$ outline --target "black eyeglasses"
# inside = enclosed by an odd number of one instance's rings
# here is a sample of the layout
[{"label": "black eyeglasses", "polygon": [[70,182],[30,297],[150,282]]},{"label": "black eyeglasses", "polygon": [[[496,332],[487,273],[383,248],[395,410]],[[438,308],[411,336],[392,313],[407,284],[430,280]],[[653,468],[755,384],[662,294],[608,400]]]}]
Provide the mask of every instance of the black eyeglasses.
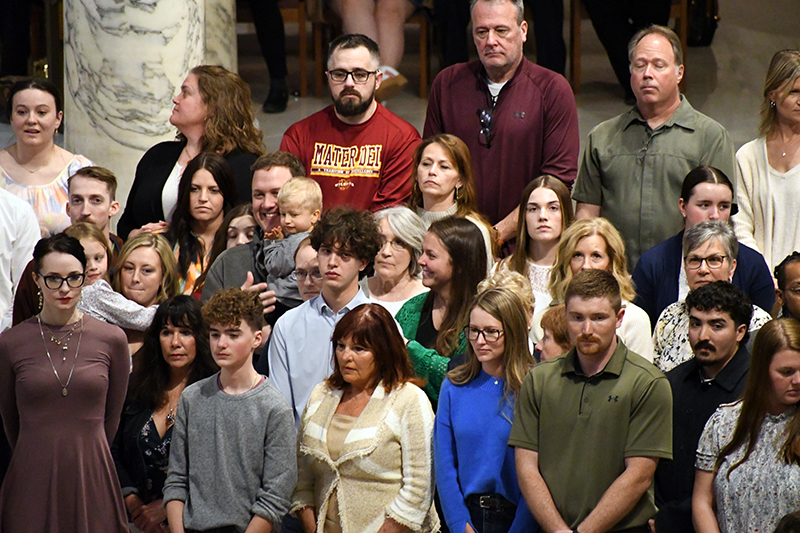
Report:
[{"label": "black eyeglasses", "polygon": [[37,273],[44,281],[46,287],[51,290],[59,290],[65,281],[70,288],[79,288],[83,285],[85,277],[84,273],[76,274],[71,274],[67,277],[63,277],[56,275],[41,276],[41,275]]},{"label": "black eyeglasses", "polygon": [[704,257],[690,256],[685,259],[686,268],[692,270],[698,270],[705,261],[709,269],[716,269],[722,267],[724,260],[728,257],[725,255],[711,255],[713,256]]},{"label": "black eyeglasses", "polygon": [[493,107],[485,109],[478,109],[477,114],[480,121],[481,127],[479,135],[479,141],[481,145],[490,148],[493,137],[492,124],[493,126]]},{"label": "black eyeglasses", "polygon": [[469,326],[465,326],[463,331],[468,340],[473,341],[477,341],[482,334],[486,343],[493,343],[498,341],[500,337],[504,332],[503,330],[491,329],[487,329],[483,330]]},{"label": "black eyeglasses", "polygon": [[369,71],[361,69],[357,69],[353,71],[348,71],[341,69],[334,69],[327,72],[332,81],[338,83],[344,83],[348,76],[352,76],[354,83],[358,84],[362,84],[366,83],[370,76],[377,73],[379,71]]}]

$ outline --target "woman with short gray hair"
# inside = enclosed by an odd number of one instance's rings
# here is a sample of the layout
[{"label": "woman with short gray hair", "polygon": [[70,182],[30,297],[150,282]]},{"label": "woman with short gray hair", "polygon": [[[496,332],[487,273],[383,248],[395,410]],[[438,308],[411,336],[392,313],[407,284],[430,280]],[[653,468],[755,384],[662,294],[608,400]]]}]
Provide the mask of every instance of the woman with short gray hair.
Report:
[{"label": "woman with short gray hair", "polygon": [[374,276],[361,280],[361,288],[372,302],[382,305],[393,315],[411,298],[429,290],[421,284],[420,276],[421,270],[418,260],[422,252],[422,242],[426,233],[425,224],[419,216],[407,207],[392,207],[376,212],[375,219],[382,237],[383,243],[374,260]]},{"label": "woman with short gray hair", "polygon": [[[690,292],[698,287],[721,280],[730,282],[736,269],[739,244],[734,231],[728,223],[718,220],[707,220],[699,223],[686,230],[683,240],[684,267]],[[693,351],[688,338],[689,314],[685,299],[670,305],[662,312],[656,325],[653,337],[655,352],[655,363],[664,373],[693,357]],[[749,328],[752,340],[755,336],[755,332],[771,319],[770,315],[757,305],[753,305],[753,314]]]}]

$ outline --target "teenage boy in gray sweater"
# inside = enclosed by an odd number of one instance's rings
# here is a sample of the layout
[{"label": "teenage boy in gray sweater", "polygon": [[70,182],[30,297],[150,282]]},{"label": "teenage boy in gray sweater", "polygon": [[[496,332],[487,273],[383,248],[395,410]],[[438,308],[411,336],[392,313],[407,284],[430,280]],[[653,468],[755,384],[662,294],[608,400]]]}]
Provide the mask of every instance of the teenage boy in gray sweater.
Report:
[{"label": "teenage boy in gray sweater", "polygon": [[164,501],[171,533],[199,531],[269,533],[278,525],[288,509],[297,474],[294,424],[292,411],[283,395],[266,379],[255,371],[252,364],[253,351],[261,345],[262,311],[257,294],[231,288],[217,292],[203,307],[203,321],[209,325],[212,356],[221,369],[219,373],[187,387],[179,400],[171,446],[168,477],[164,486]]}]

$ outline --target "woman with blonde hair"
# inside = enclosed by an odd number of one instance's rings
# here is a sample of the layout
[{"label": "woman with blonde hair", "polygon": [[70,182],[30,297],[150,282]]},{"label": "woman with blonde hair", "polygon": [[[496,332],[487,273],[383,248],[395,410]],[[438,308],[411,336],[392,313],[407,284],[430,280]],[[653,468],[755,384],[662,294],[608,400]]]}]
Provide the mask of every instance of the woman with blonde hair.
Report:
[{"label": "woman with blonde hair", "polygon": [[[127,241],[120,252],[112,281],[113,289],[127,298],[144,307],[149,307],[162,302],[180,292],[178,269],[171,247],[163,236],[150,233],[142,233]],[[132,355],[141,348],[144,338],[144,332],[126,329]]]},{"label": "woman with blonde hair", "polygon": [[[558,249],[556,262],[551,273],[550,288],[553,305],[563,303],[567,287],[573,276],[583,270],[595,269],[609,271],[619,283],[624,315],[621,326],[617,329],[617,333],[625,345],[632,351],[653,362],[654,352],[649,317],[641,308],[631,303],[636,294],[628,272],[624,243],[619,232],[609,221],[601,217],[577,220],[562,234]],[[531,333],[532,341],[539,342],[543,335],[540,324],[543,312],[538,312],[534,319]]]},{"label": "woman with blonde hair", "polygon": [[694,526],[698,533],[731,533],[743,531],[773,531],[783,516],[800,508],[800,375],[800,323],[790,318],[782,318],[766,323],[755,337],[747,382],[741,401],[721,405],[708,421],[698,444],[692,510]]},{"label": "woman with blonde hair", "polygon": [[501,267],[515,271],[528,277],[535,297],[535,312],[545,309],[551,301],[549,286],[550,275],[555,261],[561,234],[575,220],[569,190],[560,179],[547,175],[542,175],[531,181],[522,192],[518,213],[516,247],[513,253],[501,263]]},{"label": "woman with blonde hair", "polygon": [[536,526],[517,483],[513,448],[507,446],[517,396],[523,380],[534,363],[527,337],[527,332],[532,304],[528,290],[528,306],[518,289],[520,283],[526,284],[527,280],[519,273],[509,272],[496,279],[483,282],[479,294],[472,300],[469,322],[464,331],[469,342],[466,362],[450,372],[442,385],[435,422],[434,449],[437,488],[445,521],[451,531],[532,531]]},{"label": "woman with blonde hair", "polygon": [[800,201],[800,71],[800,50],[782,50],[773,55],[766,77],[760,110],[761,118],[758,138],[742,146],[735,155],[740,172],[735,175],[735,187],[739,211],[733,218],[738,239],[744,244],[760,252],[764,257],[771,271],[785,257],[800,247],[800,211],[796,208]]},{"label": "woman with blonde hair", "polygon": [[262,133],[256,126],[251,104],[250,89],[240,76],[219,66],[200,65],[192,69],[180,88],[180,92],[173,100],[174,106],[169,122],[179,130],[176,140],[159,143],[148,150],[137,165],[135,177],[124,212],[118,223],[118,232],[124,239],[134,236],[141,231],[164,231],[177,206],[180,177],[190,161],[202,152],[213,152],[224,157],[233,170],[238,199],[251,198],[251,166],[263,152]]},{"label": "woman with blonde hair", "polygon": [[414,152],[413,167],[415,175],[409,205],[422,219],[426,226],[438,220],[452,216],[464,218],[474,223],[480,230],[484,238],[487,255],[487,267],[491,269],[495,262],[496,251],[491,232],[491,227],[477,209],[477,193],[471,157],[468,146],[459,138],[450,134],[438,134],[423,140]]}]

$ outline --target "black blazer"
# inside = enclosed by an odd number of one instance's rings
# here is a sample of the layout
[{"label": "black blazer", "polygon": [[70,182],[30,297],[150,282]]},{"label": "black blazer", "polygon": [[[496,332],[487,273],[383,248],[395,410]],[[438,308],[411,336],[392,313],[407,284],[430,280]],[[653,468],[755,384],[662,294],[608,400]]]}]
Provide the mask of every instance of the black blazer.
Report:
[{"label": "black blazer", "polygon": [[[151,147],[142,157],[137,165],[135,176],[126,204],[125,209],[117,225],[117,234],[126,240],[129,233],[145,224],[165,220],[161,198],[162,190],[186,143],[184,140],[162,142]],[[224,156],[234,173],[238,198],[235,204],[249,202],[251,197],[252,179],[250,168],[259,155],[243,152],[236,150]]]},{"label": "black blazer", "polygon": [[111,451],[120,483],[125,497],[132,492],[131,488],[136,488],[140,497],[145,503],[161,498],[162,494],[149,494],[146,485],[147,476],[144,455],[139,447],[139,435],[153,414],[152,410],[145,408],[134,402],[125,402],[117,433],[111,447]]}]

